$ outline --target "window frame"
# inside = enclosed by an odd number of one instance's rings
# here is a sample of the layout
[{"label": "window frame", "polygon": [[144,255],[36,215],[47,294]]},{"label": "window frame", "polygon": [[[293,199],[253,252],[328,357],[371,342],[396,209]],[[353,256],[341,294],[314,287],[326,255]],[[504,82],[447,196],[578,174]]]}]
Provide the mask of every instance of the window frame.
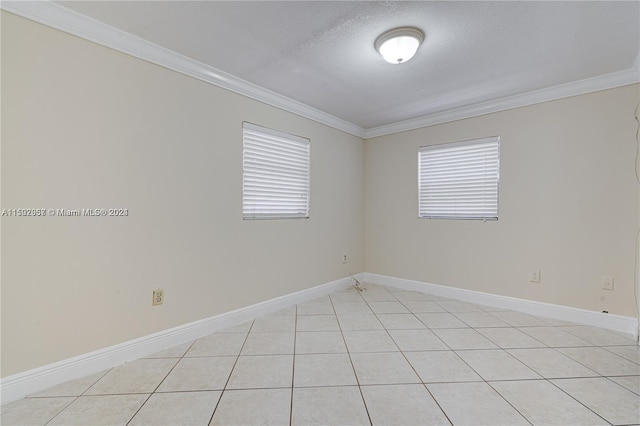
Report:
[{"label": "window frame", "polygon": [[[310,218],[311,193],[311,139],[291,134],[244,121],[243,125],[242,172],[242,214],[243,220],[271,220],[294,219],[306,219]],[[263,143],[261,149],[269,146],[264,142],[269,139],[279,142],[281,146],[270,153],[277,156],[290,148],[282,148],[283,143],[295,148],[295,144],[298,148],[305,147],[298,152],[293,152],[292,157],[299,156],[303,151],[306,156],[306,161],[292,163],[292,168],[297,168],[306,172],[306,177],[302,178],[287,175],[279,181],[290,180],[293,185],[307,185],[301,193],[306,196],[302,197],[305,202],[301,204],[305,207],[294,213],[283,211],[269,213],[257,211],[249,212],[252,203],[248,203],[246,197],[252,195],[260,194],[260,191],[255,189],[251,193],[247,188],[249,180],[258,178],[253,173],[258,173],[247,166],[251,155],[255,156],[259,154],[254,150],[248,149],[248,142],[255,142],[260,139],[264,139],[258,143]],[[272,174],[283,177],[283,170],[272,169]],[[296,202],[284,207],[296,207]],[[269,191],[263,191],[261,195],[269,195]],[[284,187],[280,188],[291,191],[291,187]],[[267,185],[274,185],[272,181]],[[264,156],[261,161],[266,161]],[[271,189],[278,189],[275,186]]]},{"label": "window frame", "polygon": [[[492,136],[483,138],[421,146],[418,149],[418,174],[417,178],[418,184],[418,219],[436,219],[459,220],[470,220],[497,221],[499,217],[500,159],[500,136]],[[443,150],[453,148],[477,145],[489,145],[487,144],[495,145],[494,149],[495,153],[495,215],[491,214],[469,214],[471,215],[456,214],[455,209],[447,214],[425,214],[423,207],[427,204],[427,200],[423,200],[424,193],[422,176],[423,174],[422,168],[424,167],[422,153]]]}]

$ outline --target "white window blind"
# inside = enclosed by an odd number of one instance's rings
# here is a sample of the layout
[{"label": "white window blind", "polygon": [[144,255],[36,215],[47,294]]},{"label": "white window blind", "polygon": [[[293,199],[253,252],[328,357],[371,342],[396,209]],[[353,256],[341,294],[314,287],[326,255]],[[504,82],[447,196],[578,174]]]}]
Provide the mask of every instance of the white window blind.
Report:
[{"label": "white window blind", "polygon": [[498,220],[499,153],[499,136],[482,139],[421,147],[418,152],[419,180],[419,218],[475,219]]},{"label": "white window blind", "polygon": [[243,127],[243,219],[309,218],[310,184],[310,140],[258,126],[244,122]]}]

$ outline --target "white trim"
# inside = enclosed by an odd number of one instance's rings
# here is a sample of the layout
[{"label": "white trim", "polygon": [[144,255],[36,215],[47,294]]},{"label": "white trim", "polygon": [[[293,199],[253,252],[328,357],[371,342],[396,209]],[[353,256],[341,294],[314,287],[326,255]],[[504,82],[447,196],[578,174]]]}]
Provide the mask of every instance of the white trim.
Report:
[{"label": "white trim", "polygon": [[559,305],[487,293],[411,280],[369,273],[363,273],[364,282],[400,288],[407,290],[417,291],[473,303],[513,310],[533,315],[599,327],[628,334],[637,339],[638,335],[638,324],[636,319],[632,317],[610,314]]},{"label": "white trim", "polygon": [[0,380],[0,393],[4,404],[64,382],[99,372],[119,365],[198,338],[276,311],[347,288],[352,282],[351,276],[311,288],[282,296],[263,302],[166,330],[116,345],[9,376]]},{"label": "white trim", "polygon": [[225,89],[326,125],[361,138],[364,136],[364,129],[354,124],[292,99],[185,56],[173,51],[74,11],[51,1],[1,1],[0,8],[6,11],[107,47]]},{"label": "white trim", "polygon": [[148,41],[76,12],[48,0],[46,1],[0,1],[0,8],[23,17],[169,69],[245,96],[365,139],[416,129],[544,102],[632,84],[640,82],[640,54],[631,69],[555,86],[539,90],[459,107],[381,126],[365,129],[357,125],[267,89]]},{"label": "white trim", "polygon": [[530,92],[464,106],[386,125],[365,129],[364,139],[367,139],[431,126],[517,108],[603,90],[634,84],[640,82],[640,69],[636,63],[632,69],[608,74],[600,76],[559,85]]}]

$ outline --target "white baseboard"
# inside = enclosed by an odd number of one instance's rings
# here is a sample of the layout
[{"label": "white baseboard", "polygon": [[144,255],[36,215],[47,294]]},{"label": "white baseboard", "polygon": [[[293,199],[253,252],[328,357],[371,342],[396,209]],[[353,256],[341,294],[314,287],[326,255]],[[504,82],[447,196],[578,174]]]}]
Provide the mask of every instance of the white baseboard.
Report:
[{"label": "white baseboard", "polygon": [[363,273],[364,282],[429,293],[435,295],[480,304],[512,310],[543,317],[599,327],[632,335],[637,341],[638,335],[638,323],[637,318],[592,311],[576,308],[517,298],[434,284],[423,282],[369,273]]},{"label": "white baseboard", "polygon": [[[282,296],[229,312],[207,318],[85,354],[6,377],[0,380],[0,392],[2,404],[4,404],[67,381],[93,374],[154,353],[242,323],[255,318],[347,288],[353,281],[348,277],[311,288]],[[358,279],[362,279],[362,274],[357,274]]]}]

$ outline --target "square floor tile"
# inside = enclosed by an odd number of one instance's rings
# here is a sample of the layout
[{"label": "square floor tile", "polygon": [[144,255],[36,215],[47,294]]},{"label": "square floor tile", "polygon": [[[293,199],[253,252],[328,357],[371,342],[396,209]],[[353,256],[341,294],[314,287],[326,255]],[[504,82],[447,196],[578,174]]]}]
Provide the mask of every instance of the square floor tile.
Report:
[{"label": "square floor tile", "polygon": [[408,314],[379,314],[378,317],[381,322],[385,328],[389,330],[394,329],[426,329],[426,327],[421,321],[417,319],[415,315],[410,313]]},{"label": "square floor tile", "polygon": [[469,328],[469,326],[460,320],[452,314],[448,313],[420,313],[415,316],[421,321],[429,328],[433,329],[450,328]]},{"label": "square floor tile", "polygon": [[510,325],[516,327],[544,326],[548,326],[549,324],[538,318],[524,313],[512,311],[504,311],[500,312],[493,312],[490,314],[496,317]]},{"label": "square floor tile", "polygon": [[349,386],[347,387],[294,388],[293,397],[292,425],[369,425],[369,419],[358,386]]},{"label": "square floor tile", "polygon": [[619,425],[624,424],[638,424],[640,419],[640,399],[637,395],[610,381],[605,378],[582,378],[578,379],[563,379],[553,380],[552,382],[570,395],[611,423]]},{"label": "square floor tile", "polygon": [[221,397],[210,424],[223,426],[234,425],[250,426],[255,425],[288,425],[290,418],[291,396],[291,389],[253,389],[251,390],[233,390],[225,391]]},{"label": "square floor tile", "polygon": [[275,388],[292,386],[293,364],[293,355],[268,355],[264,356],[239,356],[228,383],[227,389]]},{"label": "square floor tile", "polygon": [[385,329],[380,322],[374,314],[370,313],[371,314],[360,314],[342,315],[338,315],[338,319],[340,326],[343,331],[364,330],[380,330]]},{"label": "square floor tile", "polygon": [[577,325],[576,323],[560,320],[547,317],[536,317],[548,325],[555,326],[570,326]]},{"label": "square floor tile", "polygon": [[590,377],[599,376],[599,374],[591,370],[579,363],[553,349],[547,348],[535,349],[511,349],[507,351],[523,363],[541,375],[546,378]]},{"label": "square floor tile", "polygon": [[470,350],[466,351],[460,351],[456,353],[481,376],[485,381],[500,380],[537,379],[542,379],[539,375],[504,350]]},{"label": "square floor tile", "polygon": [[366,302],[362,301],[363,302],[335,302],[334,305],[335,311],[338,315],[357,314],[368,314],[373,313]]},{"label": "square floor tile", "polygon": [[247,335],[246,333],[216,333],[197,339],[185,355],[185,357],[238,355],[246,339]]},{"label": "square floor tile", "polygon": [[295,360],[294,387],[327,386],[357,385],[356,377],[351,362],[350,357],[346,354],[316,354],[312,355],[296,355]]},{"label": "square floor tile", "polygon": [[208,425],[216,405],[222,392],[217,391],[195,392],[156,393],[151,396],[144,405],[127,426],[137,426],[146,425],[152,426],[195,425]]},{"label": "square floor tile", "polygon": [[636,375],[640,375],[640,365],[632,362],[622,357],[598,347],[588,347],[584,348],[564,348],[558,349],[558,351],[602,375],[607,376]]},{"label": "square floor tile", "polygon": [[352,362],[360,385],[381,384],[401,384],[420,383],[420,380],[411,366],[400,352],[393,352],[391,353],[356,353],[351,355]]},{"label": "square floor tile", "polygon": [[573,326],[569,327],[561,327],[562,330],[570,334],[590,343],[591,344],[600,346],[611,345],[633,345],[637,343],[634,338],[629,335],[601,328],[589,326]]},{"label": "square floor tile", "polygon": [[241,353],[243,355],[259,355],[282,354],[293,354],[294,344],[294,333],[292,332],[281,333],[275,332],[255,333],[251,332],[247,338]]},{"label": "square floor tile", "polygon": [[603,349],[616,354],[640,365],[640,346],[635,345],[633,346],[611,346],[603,347]]},{"label": "square floor tile", "polygon": [[519,330],[550,347],[567,347],[588,346],[592,346],[591,344],[568,333],[556,327],[524,327]]},{"label": "square floor tile", "polygon": [[450,347],[455,350],[470,349],[490,349],[497,348],[497,346],[473,329],[437,329],[433,332]]},{"label": "square floor tile", "polygon": [[235,357],[212,357],[208,358],[182,358],[158,388],[158,392],[194,391],[199,390],[223,390],[226,384],[237,358]]},{"label": "square floor tile", "polygon": [[407,307],[410,312],[415,313],[430,313],[439,312],[444,313],[446,311],[436,303],[432,301],[420,300],[411,300],[409,301],[404,301],[403,304]]},{"label": "square floor tile", "polygon": [[312,301],[304,303],[297,305],[297,312],[298,316],[303,315],[328,315],[335,314],[332,304],[330,300],[322,300],[320,301]]},{"label": "square floor tile", "polygon": [[398,346],[403,351],[416,351],[439,350],[450,350],[431,330],[425,329],[423,330],[389,330],[389,333]]},{"label": "square floor tile", "polygon": [[130,393],[152,393],[175,365],[179,359],[171,358],[169,359],[138,359],[112,369],[92,386],[85,394],[90,395],[119,394]]},{"label": "square floor tile", "polygon": [[296,354],[310,354],[343,353],[347,352],[342,333],[338,331],[330,331],[326,332],[298,332],[296,335],[295,350]]},{"label": "square floor tile", "polygon": [[295,316],[287,315],[272,315],[256,318],[250,333],[263,332],[295,332],[296,320]]},{"label": "square floor tile", "polygon": [[63,425],[67,426],[74,425],[125,425],[134,415],[147,399],[150,395],[142,394],[118,395],[86,396],[79,397],[51,421],[48,425]]},{"label": "square floor tile", "polygon": [[475,328],[486,327],[509,327],[509,325],[501,320],[497,318],[492,315],[485,312],[459,312],[454,314],[455,316],[464,322],[471,327]]},{"label": "square floor tile", "polygon": [[453,301],[437,301],[436,303],[440,306],[447,311],[451,313],[470,312],[482,312],[482,309],[478,306],[474,304],[461,301],[457,301],[451,300]]},{"label": "square floor tile", "polygon": [[484,311],[487,312],[503,312],[510,311],[510,310],[505,308],[494,306],[479,304],[475,304],[478,306]]},{"label": "square floor tile", "polygon": [[409,313],[409,311],[404,305],[397,301],[379,301],[375,302],[368,302],[369,306],[374,313],[378,314],[401,313]]},{"label": "square floor tile", "polygon": [[297,316],[297,331],[339,331],[340,329],[337,319],[337,315],[310,315],[306,316]]},{"label": "square floor tile", "polygon": [[481,382],[474,383],[450,383],[430,384],[426,385],[435,399],[451,421],[455,424],[468,425],[528,425],[529,423],[508,403],[492,388],[488,384]]},{"label": "square floor tile", "polygon": [[489,384],[495,389],[512,405],[533,424],[548,425],[607,425],[605,421],[587,408],[546,380],[529,380],[527,381],[511,381],[493,382]]},{"label": "square floor tile", "polygon": [[394,291],[390,293],[397,299],[402,302],[423,300],[431,300],[430,296],[424,293],[412,291]]},{"label": "square floor tile", "polygon": [[332,302],[361,302],[363,299],[360,292],[356,290],[350,290],[352,289],[330,294],[330,298]]},{"label": "square floor tile", "polygon": [[292,305],[285,308],[283,308],[272,313],[269,315],[278,316],[283,316],[287,315],[289,316],[293,316],[297,315],[297,307],[296,305]]},{"label": "square floor tile", "polygon": [[405,355],[424,383],[476,381],[482,381],[481,377],[455,353],[452,351],[428,351],[426,352],[406,352]]},{"label": "square floor tile", "polygon": [[50,398],[30,398],[18,400],[4,405],[0,411],[0,424],[5,425],[43,425],[59,413],[66,407],[76,399],[73,397],[54,397]]},{"label": "square floor tile", "polygon": [[389,287],[381,284],[367,283],[362,283],[361,281],[360,287],[366,291],[371,292],[379,291],[384,292],[388,292],[391,290],[396,291],[397,289],[393,287]]},{"label": "square floor tile", "polygon": [[484,336],[503,349],[528,348],[543,347],[547,346],[515,328],[481,328],[475,331],[477,331]]},{"label": "square floor tile", "polygon": [[74,396],[79,396],[82,394],[106,374],[110,370],[106,370],[96,374],[69,381],[53,387],[44,390],[35,394],[31,395],[31,397],[51,397]]},{"label": "square floor tile", "polygon": [[640,376],[624,376],[622,377],[608,377],[608,379],[633,392],[638,395],[640,395]]},{"label": "square floor tile", "polygon": [[145,357],[146,358],[179,358],[185,355],[188,349],[195,343],[191,341],[186,343],[179,345],[174,346]]},{"label": "square floor tile", "polygon": [[365,291],[361,293],[361,297],[368,302],[373,302],[398,301],[392,294],[387,291]]},{"label": "square floor tile", "polygon": [[385,385],[365,386],[361,388],[373,425],[405,425],[409,426],[420,425],[450,425],[449,421],[423,385]]},{"label": "square floor tile", "polygon": [[348,351],[352,353],[361,352],[377,352],[400,351],[387,332],[383,330],[375,331],[347,331],[343,332],[344,337],[347,345]]},{"label": "square floor tile", "polygon": [[234,326],[226,328],[218,332],[219,333],[248,333],[250,329],[253,324],[253,320],[251,320]]}]

